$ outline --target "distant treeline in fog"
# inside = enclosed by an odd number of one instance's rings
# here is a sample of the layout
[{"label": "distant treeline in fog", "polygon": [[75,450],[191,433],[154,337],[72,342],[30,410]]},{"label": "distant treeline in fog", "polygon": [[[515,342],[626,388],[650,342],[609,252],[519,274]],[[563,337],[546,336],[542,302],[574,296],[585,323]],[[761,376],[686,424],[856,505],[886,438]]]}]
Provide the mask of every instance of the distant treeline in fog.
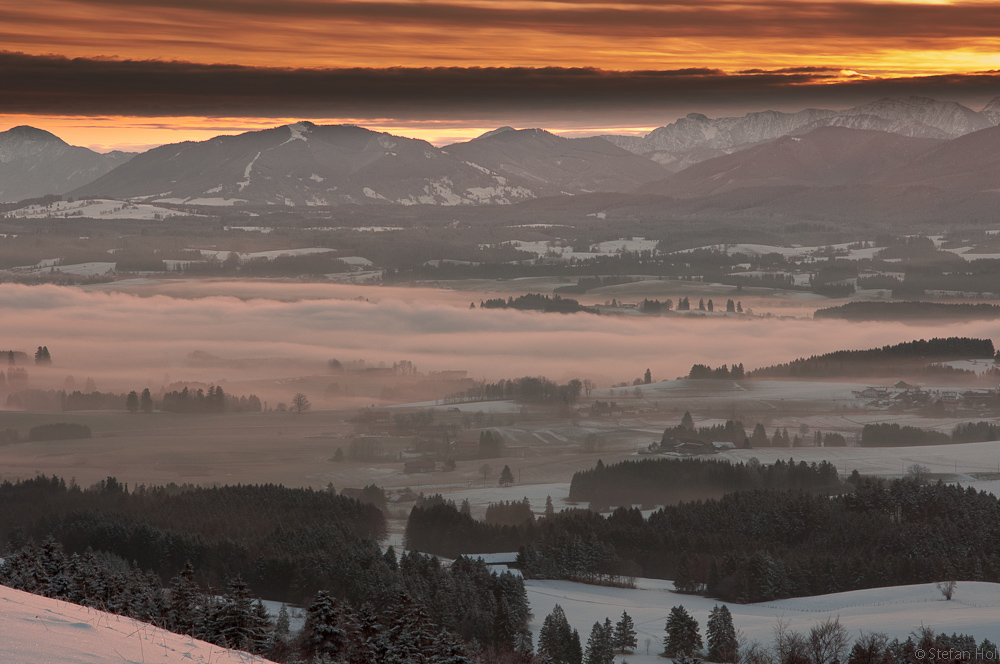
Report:
[{"label": "distant treeline in fog", "polygon": [[529,293],[515,298],[511,296],[506,300],[499,298],[484,300],[480,302],[480,308],[491,309],[511,309],[540,311],[552,313],[571,313],[582,312],[597,313],[594,308],[581,306],[577,300],[556,295],[551,296],[546,295]]},{"label": "distant treeline in fog", "polygon": [[812,317],[816,319],[838,319],[858,321],[934,320],[986,320],[1000,318],[1000,305],[981,303],[946,303],[915,301],[894,302],[874,301],[857,301],[834,307],[817,310]]},{"label": "distant treeline in fog", "polygon": [[542,376],[538,377],[525,376],[520,378],[489,383],[483,382],[462,392],[449,395],[445,402],[501,400],[512,400],[523,403],[544,404],[570,404],[578,400],[582,392],[588,394],[593,387],[592,381],[573,379],[566,384],[560,385]]},{"label": "distant treeline in fog", "polygon": [[995,352],[992,340],[961,337],[948,337],[914,341],[865,350],[842,350],[749,371],[747,377],[758,378],[795,377],[873,376],[896,375],[904,368],[919,368],[929,363],[967,359],[994,359]]},{"label": "distant treeline in fog", "polygon": [[931,445],[953,443],[968,443],[1000,440],[1000,426],[986,421],[956,425],[951,434],[912,426],[901,426],[895,423],[866,424],[863,428],[860,441],[862,446],[876,447],[881,446],[900,446]]},{"label": "distant treeline in fog", "polygon": [[[95,391],[85,392],[79,391],[27,389],[13,391],[8,394],[5,403],[8,408],[31,411],[66,411],[119,410],[131,412],[150,412],[154,409],[170,412],[184,413],[225,412],[259,412],[263,409],[260,399],[254,394],[237,396],[224,392],[222,387],[210,386],[207,392],[202,388],[192,390],[187,387],[158,395],[157,400],[153,400],[147,389],[142,395],[149,398],[149,402],[139,401],[139,394],[135,393],[134,409],[131,394]],[[148,408],[140,408],[142,403],[148,403]]]}]

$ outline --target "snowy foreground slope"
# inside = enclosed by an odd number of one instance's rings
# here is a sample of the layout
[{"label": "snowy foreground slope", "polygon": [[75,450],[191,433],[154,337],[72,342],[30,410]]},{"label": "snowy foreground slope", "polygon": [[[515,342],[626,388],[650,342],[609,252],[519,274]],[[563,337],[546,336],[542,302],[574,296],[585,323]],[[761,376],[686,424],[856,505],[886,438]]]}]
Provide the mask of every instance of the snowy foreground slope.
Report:
[{"label": "snowy foreground slope", "polygon": [[127,618],[0,586],[0,661],[21,664],[106,664],[110,662],[125,664],[208,664],[270,664],[268,660],[241,652],[229,650],[186,636],[176,634]]},{"label": "snowy foreground slope", "polygon": [[[934,584],[925,584],[872,589],[746,605],[728,604],[735,625],[748,639],[771,645],[775,623],[780,619],[787,620],[791,630],[806,632],[819,621],[838,616],[853,639],[863,630],[867,632],[879,631],[902,640],[921,626],[929,627],[938,633],[964,633],[974,635],[978,642],[987,637],[994,642],[1000,641],[1000,583],[959,582],[952,600],[946,602]],[[578,630],[584,645],[594,623],[610,617],[614,624],[626,610],[634,620],[639,647],[634,655],[616,656],[616,663],[626,659],[630,664],[665,662],[660,656],[667,615],[673,606],[683,605],[698,622],[704,639],[709,610],[719,601],[697,596],[672,593],[672,581],[638,579],[635,590],[610,588],[563,581],[524,581],[533,615],[531,626],[536,641],[542,622],[556,604],[562,606],[572,627]],[[645,648],[646,637],[651,639],[648,657]]]}]

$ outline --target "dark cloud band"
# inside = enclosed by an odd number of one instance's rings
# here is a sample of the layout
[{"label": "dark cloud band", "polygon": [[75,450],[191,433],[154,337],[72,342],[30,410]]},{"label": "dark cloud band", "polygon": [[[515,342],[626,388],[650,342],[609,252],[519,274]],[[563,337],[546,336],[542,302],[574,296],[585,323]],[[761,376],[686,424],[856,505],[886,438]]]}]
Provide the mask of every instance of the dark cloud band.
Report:
[{"label": "dark cloud band", "polygon": [[21,114],[171,116],[400,118],[413,120],[479,118],[526,112],[583,114],[644,111],[671,112],[706,109],[825,106],[842,107],[884,96],[919,95],[966,102],[984,100],[1000,94],[1000,72],[908,78],[840,80],[830,69],[806,67],[770,71],[751,70],[732,75],[715,69],[616,72],[584,68],[396,68],[370,69],[292,69],[193,64],[181,62],[74,59],[0,52],[0,113]]}]

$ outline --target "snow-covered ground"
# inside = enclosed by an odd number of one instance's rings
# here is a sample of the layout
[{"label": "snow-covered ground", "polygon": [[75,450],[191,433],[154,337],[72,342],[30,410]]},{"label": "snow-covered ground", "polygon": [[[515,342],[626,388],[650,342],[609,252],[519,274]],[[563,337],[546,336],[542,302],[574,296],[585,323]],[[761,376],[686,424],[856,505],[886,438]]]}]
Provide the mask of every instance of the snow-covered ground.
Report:
[{"label": "snow-covered ground", "polygon": [[962,485],[996,493],[999,483],[995,477],[1000,474],[1000,441],[945,445],[901,447],[836,447],[760,448],[749,450],[734,450],[720,454],[717,458],[726,458],[736,461],[746,461],[752,457],[758,458],[761,463],[771,463],[778,459],[793,458],[797,461],[816,462],[826,460],[836,465],[838,472],[844,475],[856,470],[863,475],[900,476],[913,464],[924,466],[932,473],[946,476],[945,481],[956,481]]},{"label": "snow-covered ground", "polygon": [[205,205],[208,206],[233,206],[239,203],[247,203],[248,201],[244,199],[234,199],[219,197],[194,197],[192,198],[156,198],[153,202],[173,204]]},{"label": "snow-covered ground", "polygon": [[372,261],[366,258],[358,256],[350,256],[346,257],[341,257],[338,259],[349,265],[356,266],[369,267],[374,265]]},{"label": "snow-covered ground", "polygon": [[389,405],[388,409],[409,408],[435,408],[472,413],[480,412],[489,413],[518,413],[522,409],[516,402],[509,400],[503,401],[499,400],[491,401],[474,401],[450,403],[444,400],[429,401]]},{"label": "snow-covered ground", "polygon": [[990,359],[974,359],[970,360],[958,360],[939,363],[944,365],[951,366],[957,369],[969,370],[974,371],[977,375],[981,375],[985,373],[996,366],[994,360]]},{"label": "snow-covered ground", "polygon": [[1000,259],[1000,253],[974,253],[974,247],[968,246],[964,247],[961,247],[945,249],[944,250],[962,257],[967,261],[988,259],[993,260]]},{"label": "snow-covered ground", "polygon": [[[518,249],[535,254],[540,257],[550,253],[555,253],[566,259],[574,258],[582,260],[603,256],[613,255],[622,251],[656,251],[658,240],[650,240],[640,237],[631,237],[602,242],[591,246],[587,246],[585,250],[578,250],[571,246],[564,246],[548,241],[531,241],[513,240],[510,244]],[[590,252],[590,248],[597,248],[598,252]]]},{"label": "snow-covered ground", "polygon": [[135,620],[0,586],[0,661],[16,664],[107,664],[114,661],[129,664],[268,664],[269,660],[243,652],[228,650],[187,636],[175,634]]},{"label": "snow-covered ground", "polygon": [[[240,257],[244,260],[250,260],[260,258],[266,258],[270,260],[280,256],[297,256],[330,253],[337,251],[330,248],[312,247],[310,248],[284,249],[245,253],[239,253]],[[224,250],[217,250],[201,249],[200,252],[204,257],[209,257],[218,260],[226,260],[232,252]]]},{"label": "snow-covered ground", "polygon": [[45,260],[34,266],[28,266],[16,268],[16,270],[33,273],[47,272],[52,271],[81,276],[91,276],[104,274],[115,270],[116,262],[92,262],[69,265],[54,265],[55,261]]},{"label": "snow-covered ground", "polygon": [[722,244],[710,245],[678,251],[672,253],[689,253],[700,249],[722,251],[727,251],[731,253],[744,253],[750,255],[762,255],[774,253],[782,255],[787,259],[802,260],[811,258],[830,247],[840,253],[840,257],[852,260],[869,259],[885,247],[850,248],[851,243],[817,246],[783,246],[747,243],[737,243],[735,244]]},{"label": "snow-covered ground", "polygon": [[[864,632],[880,631],[903,640],[914,630],[926,625],[938,632],[973,634],[979,640],[987,638],[995,642],[1000,638],[1000,584],[959,581],[952,601],[945,601],[934,584],[890,587],[745,605],[727,604],[736,627],[750,640],[769,645],[773,637],[773,628],[779,619],[788,621],[790,630],[805,632],[822,620],[838,617],[853,638]],[[578,630],[584,646],[594,623],[609,618],[615,623],[626,610],[634,620],[639,646],[635,654],[616,657],[616,663],[625,660],[633,664],[660,663],[666,619],[672,606],[682,605],[698,621],[703,638],[709,612],[719,601],[698,596],[675,594],[670,581],[638,578],[635,590],[602,587],[564,581],[545,581],[529,580],[525,582],[533,616],[531,627],[536,640],[543,621],[557,603],[562,606],[572,627]],[[645,644],[647,637],[650,641],[648,656]]]},{"label": "snow-covered ground", "polygon": [[17,218],[30,218],[75,217],[99,219],[127,219],[148,220],[178,216],[192,216],[188,214],[167,208],[144,203],[107,199],[82,199],[71,202],[59,201],[46,205],[31,205],[12,211],[7,215]]}]

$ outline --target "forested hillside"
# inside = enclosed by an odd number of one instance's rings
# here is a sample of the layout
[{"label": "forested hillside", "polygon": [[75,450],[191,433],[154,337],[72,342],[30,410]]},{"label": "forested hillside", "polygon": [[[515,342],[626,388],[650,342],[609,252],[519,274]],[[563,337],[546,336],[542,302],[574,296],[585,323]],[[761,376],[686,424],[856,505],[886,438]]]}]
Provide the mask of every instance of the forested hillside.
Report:
[{"label": "forested hillside", "polygon": [[[385,533],[384,517],[376,507],[326,491],[291,489],[273,485],[212,488],[175,487],[129,488],[111,478],[87,490],[43,475],[28,481],[0,484],[0,528],[4,549],[0,580],[5,585],[126,615],[221,644],[240,647],[279,659],[320,655],[352,662],[371,662],[371,649],[404,653],[413,648],[456,656],[462,652],[461,642],[474,642],[504,654],[530,649],[529,610],[522,580],[512,575],[491,573],[483,563],[460,559],[447,568],[428,556],[383,551],[376,540]],[[299,642],[282,641],[280,625],[270,626],[252,597],[311,603],[310,616]]]},{"label": "forested hillside", "polygon": [[918,368],[929,363],[963,359],[993,358],[995,352],[992,340],[960,337],[919,340],[864,350],[844,350],[798,359],[788,363],[770,366],[747,372],[748,377],[758,378],[797,377],[876,376],[895,375],[905,368]]}]

